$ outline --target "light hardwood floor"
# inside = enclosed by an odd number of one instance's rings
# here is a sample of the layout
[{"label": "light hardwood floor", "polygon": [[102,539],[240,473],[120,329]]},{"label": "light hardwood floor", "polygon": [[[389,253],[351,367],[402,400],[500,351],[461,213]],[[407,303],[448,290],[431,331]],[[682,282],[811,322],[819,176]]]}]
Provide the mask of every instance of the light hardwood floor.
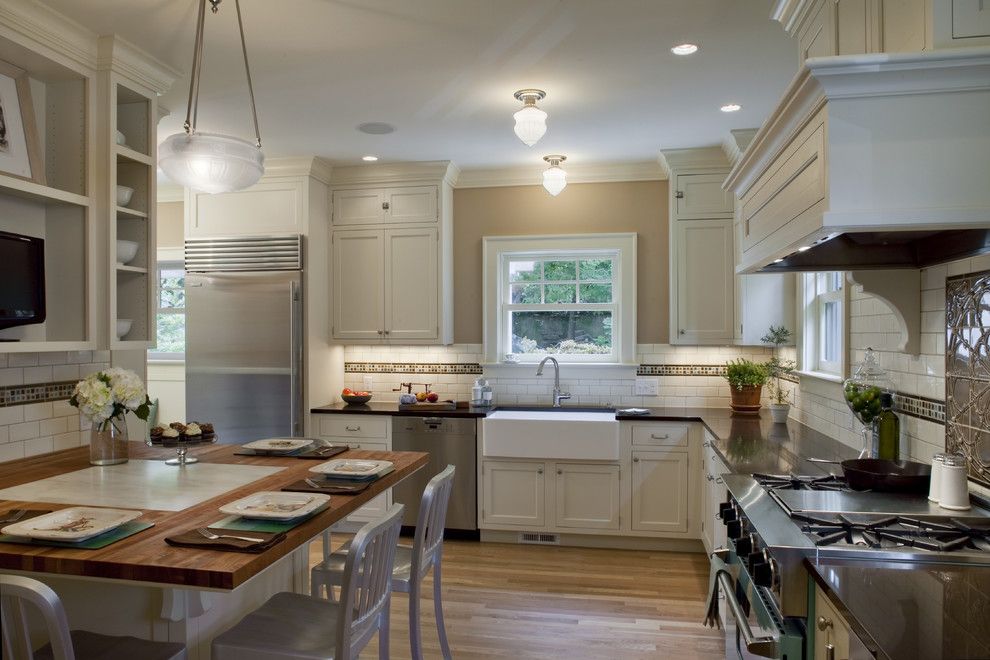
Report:
[{"label": "light hardwood floor", "polygon": [[[684,553],[608,550],[446,541],[443,565],[444,609],[449,641],[455,658],[538,658],[571,659],[724,658],[723,632],[703,627],[705,591],[708,585],[708,561],[703,553]],[[408,659],[408,596],[397,593],[392,600],[391,656]],[[421,607],[424,654],[427,658],[440,658],[432,602],[432,582],[430,577]],[[377,637],[361,656],[368,658],[377,657]],[[310,546],[313,563],[320,559],[320,543]],[[334,544],[347,538],[335,534]]]}]

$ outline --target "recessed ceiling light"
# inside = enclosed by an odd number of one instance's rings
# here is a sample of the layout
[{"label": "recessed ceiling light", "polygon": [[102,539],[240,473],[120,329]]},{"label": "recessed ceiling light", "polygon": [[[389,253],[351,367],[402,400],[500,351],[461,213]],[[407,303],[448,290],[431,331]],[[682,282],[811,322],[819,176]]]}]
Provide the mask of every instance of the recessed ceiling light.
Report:
[{"label": "recessed ceiling light", "polygon": [[670,49],[673,54],[682,56],[689,55],[693,54],[698,51],[699,47],[695,44],[687,43],[683,43],[673,47]]},{"label": "recessed ceiling light", "polygon": [[378,157],[373,155],[366,155],[362,157],[362,160],[368,162],[373,162],[378,160]]},{"label": "recessed ceiling light", "polygon": [[393,132],[397,129],[389,124],[382,122],[366,122],[357,126],[357,130],[366,134],[379,135],[388,134]]},{"label": "recessed ceiling light", "polygon": [[741,105],[734,103],[730,103],[720,107],[721,112],[729,113],[738,111],[741,109]]}]

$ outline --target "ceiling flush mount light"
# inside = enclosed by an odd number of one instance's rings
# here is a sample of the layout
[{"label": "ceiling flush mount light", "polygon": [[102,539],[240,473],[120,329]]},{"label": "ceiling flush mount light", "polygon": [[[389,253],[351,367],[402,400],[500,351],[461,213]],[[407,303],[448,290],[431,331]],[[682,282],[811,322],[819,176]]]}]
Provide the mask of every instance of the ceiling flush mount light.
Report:
[{"label": "ceiling flush mount light", "polygon": [[543,187],[553,196],[557,196],[566,186],[566,171],[560,167],[560,163],[566,160],[566,156],[560,155],[549,155],[542,158],[551,166],[543,172]]},{"label": "ceiling flush mount light", "polygon": [[168,178],[182,186],[209,193],[231,192],[246,188],[257,182],[264,172],[264,155],[261,149],[261,140],[244,35],[239,0],[234,0],[246,75],[252,116],[255,130],[255,143],[228,135],[196,132],[196,126],[203,54],[203,39],[206,4],[210,3],[212,13],[217,13],[221,0],[201,0],[198,13],[187,113],[184,125],[185,132],[171,135],[159,146],[159,165]]},{"label": "ceiling flush mount light", "polygon": [[380,159],[376,156],[372,155],[367,155],[362,157],[362,160],[366,162],[374,162]]},{"label": "ceiling flush mount light", "polygon": [[388,123],[380,122],[366,122],[357,126],[356,129],[360,132],[372,135],[383,135],[395,132],[396,128]]},{"label": "ceiling flush mount light", "polygon": [[521,141],[530,146],[535,145],[547,131],[546,123],[547,113],[536,106],[536,102],[544,99],[546,95],[544,91],[536,89],[525,89],[515,92],[514,97],[524,103],[523,107],[514,114],[515,123],[514,131]]},{"label": "ceiling flush mount light", "polygon": [[684,43],[675,46],[670,49],[673,54],[681,56],[691,55],[697,52],[699,48],[696,44]]},{"label": "ceiling flush mount light", "polygon": [[736,112],[740,110],[742,106],[738,104],[734,103],[730,103],[720,107],[720,110],[725,113],[729,113]]}]

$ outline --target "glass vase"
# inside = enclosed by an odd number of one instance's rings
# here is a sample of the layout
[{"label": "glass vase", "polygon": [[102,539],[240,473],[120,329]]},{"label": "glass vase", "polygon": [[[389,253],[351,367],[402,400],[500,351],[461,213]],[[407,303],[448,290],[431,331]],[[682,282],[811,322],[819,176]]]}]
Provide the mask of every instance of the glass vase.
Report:
[{"label": "glass vase", "polygon": [[128,461],[128,441],[126,421],[122,418],[112,418],[100,424],[96,424],[91,428],[90,447],[90,463],[94,465],[111,465],[124,463]]}]

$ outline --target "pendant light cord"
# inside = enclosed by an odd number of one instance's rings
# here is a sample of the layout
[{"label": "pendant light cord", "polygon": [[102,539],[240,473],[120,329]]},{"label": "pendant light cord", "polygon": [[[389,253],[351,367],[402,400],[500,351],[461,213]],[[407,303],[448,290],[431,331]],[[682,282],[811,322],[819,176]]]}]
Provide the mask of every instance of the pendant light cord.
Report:
[{"label": "pendant light cord", "polygon": [[[198,115],[198,104],[203,58],[205,13],[207,2],[212,2],[214,14],[221,0],[202,0],[198,12],[194,49],[192,71],[186,117],[184,127],[186,134],[195,134]],[[249,64],[239,0],[235,0],[236,13],[249,94],[251,110],[256,139],[256,145],[260,150],[261,146],[260,131]]]}]

